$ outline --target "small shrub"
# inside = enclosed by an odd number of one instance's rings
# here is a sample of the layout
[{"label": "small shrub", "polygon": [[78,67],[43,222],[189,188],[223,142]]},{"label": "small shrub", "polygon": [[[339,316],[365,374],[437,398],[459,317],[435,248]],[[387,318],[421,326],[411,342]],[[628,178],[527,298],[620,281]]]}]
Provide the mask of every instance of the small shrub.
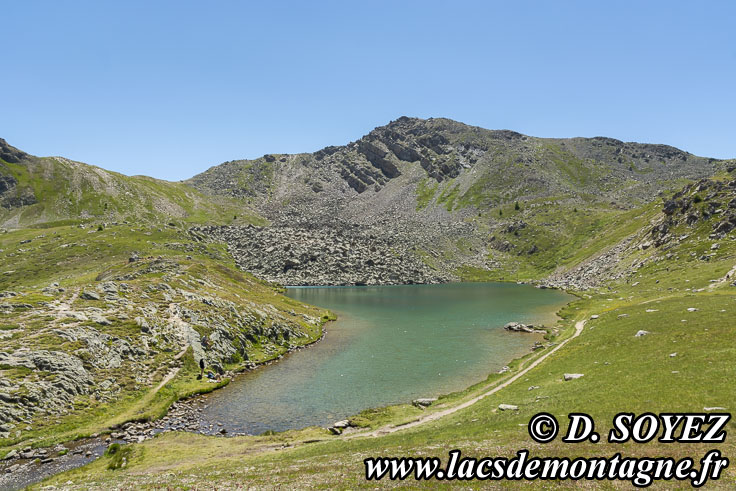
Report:
[{"label": "small shrub", "polygon": [[132,448],[128,446],[121,446],[120,444],[114,443],[109,446],[105,452],[105,456],[110,457],[110,461],[107,467],[111,470],[114,470],[122,468],[126,466],[130,455],[132,452]]},{"label": "small shrub", "polygon": [[114,443],[110,445],[109,445],[107,449],[105,450],[104,455],[107,456],[112,456],[116,454],[120,451],[121,447],[122,446],[118,443]]}]

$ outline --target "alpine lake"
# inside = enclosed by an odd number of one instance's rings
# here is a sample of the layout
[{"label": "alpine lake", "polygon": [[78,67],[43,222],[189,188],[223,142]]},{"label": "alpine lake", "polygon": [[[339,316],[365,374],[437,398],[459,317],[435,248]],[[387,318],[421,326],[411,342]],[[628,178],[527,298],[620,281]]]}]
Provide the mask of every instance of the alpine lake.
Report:
[{"label": "alpine lake", "polygon": [[564,292],[508,283],[453,283],[438,285],[373,286],[347,287],[296,287],[288,289],[287,295],[299,301],[329,309],[338,315],[338,320],[326,325],[326,338],[306,349],[291,353],[278,362],[241,375],[226,387],[208,395],[200,423],[203,428],[215,422],[229,432],[259,434],[269,430],[280,431],[314,425],[326,426],[366,409],[431,397],[463,389],[486,378],[489,373],[498,371],[512,360],[529,352],[534,342],[542,339],[541,335],[505,331],[502,326],[511,321],[537,325],[554,325],[557,311],[573,298]]}]

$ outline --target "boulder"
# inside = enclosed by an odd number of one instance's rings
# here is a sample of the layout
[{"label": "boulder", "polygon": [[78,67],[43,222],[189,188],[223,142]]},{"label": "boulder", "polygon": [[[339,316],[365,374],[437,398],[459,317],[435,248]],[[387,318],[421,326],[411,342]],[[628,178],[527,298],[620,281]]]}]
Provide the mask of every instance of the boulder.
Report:
[{"label": "boulder", "polygon": [[113,323],[106,318],[102,315],[98,313],[91,313],[89,316],[90,320],[100,325],[110,325]]},{"label": "boulder", "polygon": [[509,322],[504,327],[505,330],[515,332],[522,332],[531,333],[536,332],[533,326],[517,322]]},{"label": "boulder", "polygon": [[429,406],[438,400],[436,399],[438,398],[420,398],[412,401],[413,405],[420,408],[424,408]]},{"label": "boulder", "polygon": [[516,411],[519,409],[517,405],[507,404],[500,404],[498,407],[499,410],[504,411]]},{"label": "boulder", "polygon": [[100,295],[93,291],[85,290],[80,294],[80,298],[87,300],[100,300]]},{"label": "boulder", "polygon": [[635,335],[635,337],[642,337],[647,335],[651,333],[650,332],[645,330],[639,330]]},{"label": "boulder", "polygon": [[118,289],[117,285],[113,282],[108,281],[108,282],[103,283],[101,286],[102,291],[107,294],[116,294],[118,293]]},{"label": "boulder", "polygon": [[563,375],[564,381],[568,381],[580,378],[584,376],[584,374],[578,373],[566,373]]}]

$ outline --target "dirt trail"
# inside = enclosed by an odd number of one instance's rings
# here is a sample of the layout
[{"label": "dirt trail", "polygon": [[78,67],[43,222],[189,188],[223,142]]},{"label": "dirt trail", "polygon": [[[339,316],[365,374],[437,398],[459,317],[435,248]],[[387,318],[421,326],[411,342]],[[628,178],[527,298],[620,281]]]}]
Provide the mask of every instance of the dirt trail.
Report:
[{"label": "dirt trail", "polygon": [[[199,351],[201,354],[202,348],[197,339],[190,336],[188,331],[192,329],[186,322],[182,320],[177,310],[179,304],[173,303],[169,303],[169,311],[171,315],[169,322],[177,328],[183,341],[183,349],[174,356],[173,360],[179,360],[184,356],[190,346],[191,346],[196,356]],[[176,376],[180,369],[179,367],[171,369],[154,390],[149,394],[153,396],[171,380]],[[203,357],[200,353],[199,359]]]},{"label": "dirt trail", "polygon": [[[155,395],[158,391],[177,375],[181,367],[176,367],[171,369],[168,373],[151,393],[151,395]],[[174,356],[174,360],[179,360],[186,352],[189,346],[185,346],[184,349]]]},{"label": "dirt trail", "polygon": [[344,438],[349,439],[363,437],[375,437],[392,433],[425,424],[464,409],[493,394],[508,386],[523,376],[541,363],[551,355],[563,347],[567,343],[581,334],[587,321],[582,319],[575,324],[575,332],[570,338],[566,339],[542,356],[537,359],[531,364],[501,384],[475,397],[456,406],[440,411],[428,414],[410,423],[398,426],[387,426],[365,433],[352,433]]}]

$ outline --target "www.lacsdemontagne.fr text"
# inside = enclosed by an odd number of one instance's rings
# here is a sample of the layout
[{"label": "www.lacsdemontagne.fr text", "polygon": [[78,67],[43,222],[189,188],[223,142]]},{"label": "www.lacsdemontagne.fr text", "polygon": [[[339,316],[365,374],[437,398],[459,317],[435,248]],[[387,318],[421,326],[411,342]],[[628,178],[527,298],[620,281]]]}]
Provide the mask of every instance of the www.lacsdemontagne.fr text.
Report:
[{"label": "www.lacsdemontagne.fr text", "polygon": [[369,458],[364,460],[367,481],[387,478],[393,480],[415,479],[419,481],[432,479],[453,481],[478,480],[496,481],[507,480],[567,480],[628,481],[638,487],[646,487],[657,481],[690,481],[691,486],[700,487],[710,479],[718,479],[722,470],[728,466],[728,460],[717,450],[708,451],[699,461],[700,467],[690,457],[677,460],[671,457],[653,458],[624,458],[618,453],[610,457],[577,458],[573,459],[553,457],[529,457],[528,450],[521,450],[512,458],[501,457],[476,459],[461,456],[460,450],[451,450],[447,465],[443,467],[440,459],[435,457],[423,458]]}]

